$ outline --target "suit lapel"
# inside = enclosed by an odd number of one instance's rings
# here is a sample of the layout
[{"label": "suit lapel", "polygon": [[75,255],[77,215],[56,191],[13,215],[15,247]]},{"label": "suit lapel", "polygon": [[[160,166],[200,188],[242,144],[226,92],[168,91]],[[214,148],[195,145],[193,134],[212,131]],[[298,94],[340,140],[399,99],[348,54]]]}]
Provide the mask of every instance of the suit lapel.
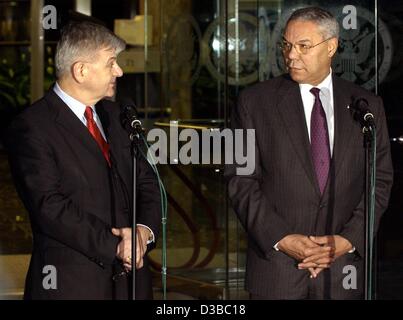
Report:
[{"label": "suit lapel", "polygon": [[111,121],[112,121],[110,113],[105,109],[109,107],[101,100],[96,106],[96,111],[99,118],[102,124],[103,129],[108,142],[112,159],[113,162],[114,158],[116,163],[117,151],[119,145],[120,145],[121,141],[119,141],[119,135],[116,131],[117,127],[116,129],[114,125],[111,125]]},{"label": "suit lapel", "polygon": [[112,162],[116,161],[116,151],[115,149],[118,141],[114,141],[116,135],[115,134],[113,126],[111,125],[111,121],[110,117],[108,113],[105,109],[105,105],[103,104],[101,99],[101,101],[96,105],[96,111],[99,118],[101,122],[103,130],[105,134],[110,149],[111,159]]},{"label": "suit lapel", "polygon": [[334,142],[334,148],[332,162],[333,167],[334,165],[335,176],[337,176],[342,164],[343,159],[349,147],[352,140],[352,130],[354,127],[354,123],[351,117],[351,113],[348,107],[351,102],[351,95],[349,89],[343,85],[342,81],[337,77],[333,76],[333,86],[334,108],[334,118],[335,127]]},{"label": "suit lapel", "polygon": [[61,127],[70,135],[76,139],[76,143],[80,143],[95,157],[101,158],[100,162],[101,161],[105,161],[101,150],[94,138],[91,135],[88,130],[85,126],[70,109],[54,92],[52,88],[45,97],[49,104],[51,108],[50,108],[55,114],[55,122]]},{"label": "suit lapel", "polygon": [[130,141],[126,133],[122,136],[120,130],[119,124],[114,117],[118,115],[118,113],[113,113],[111,108],[119,108],[115,105],[109,105],[102,100],[96,106],[96,110],[101,122],[110,147],[110,153],[112,165],[112,172],[117,173],[120,178],[120,181],[122,185],[122,191],[125,197],[127,208],[130,208],[130,196],[128,192],[131,188],[131,184],[132,174],[131,176],[132,163],[129,159],[129,157],[125,158],[123,153],[127,152],[127,155],[130,155]]},{"label": "suit lapel", "polygon": [[288,78],[285,78],[283,83],[279,90],[279,97],[281,97],[277,105],[280,114],[286,129],[297,155],[302,163],[308,177],[319,196],[320,196],[320,191],[315,174],[311,155],[309,138],[305,115],[300,91],[297,83]]},{"label": "suit lapel", "polygon": [[110,145],[111,145],[110,140],[111,135],[110,132],[111,128],[110,124],[110,120],[107,112],[106,111],[101,100],[101,102],[97,103],[95,107],[96,111],[97,114],[101,122],[103,130],[105,134],[107,140]]}]

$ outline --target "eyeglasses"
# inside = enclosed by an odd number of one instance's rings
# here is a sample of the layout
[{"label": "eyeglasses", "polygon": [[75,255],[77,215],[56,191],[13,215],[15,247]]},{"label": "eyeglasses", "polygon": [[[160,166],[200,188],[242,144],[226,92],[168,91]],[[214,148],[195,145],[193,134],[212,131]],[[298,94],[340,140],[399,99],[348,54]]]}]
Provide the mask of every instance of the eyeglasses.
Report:
[{"label": "eyeglasses", "polygon": [[309,50],[333,38],[334,37],[329,37],[331,38],[326,39],[321,42],[314,45],[311,45],[300,43],[293,44],[284,39],[283,40],[280,44],[279,42],[279,47],[283,52],[287,52],[286,53],[291,51],[294,46],[298,54],[307,54]]}]

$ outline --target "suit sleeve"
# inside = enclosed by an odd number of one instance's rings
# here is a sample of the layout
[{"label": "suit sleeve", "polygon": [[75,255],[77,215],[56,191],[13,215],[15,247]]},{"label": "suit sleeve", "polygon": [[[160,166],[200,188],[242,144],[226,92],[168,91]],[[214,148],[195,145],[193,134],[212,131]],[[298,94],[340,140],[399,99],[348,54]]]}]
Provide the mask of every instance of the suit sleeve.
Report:
[{"label": "suit sleeve", "polygon": [[161,197],[159,189],[158,182],[156,175],[148,162],[140,153],[137,159],[137,164],[138,168],[137,173],[138,208],[138,219],[137,224],[141,224],[150,228],[154,235],[154,241],[158,238],[160,223],[161,225]]},{"label": "suit sleeve", "polygon": [[114,260],[119,239],[111,233],[111,227],[94,215],[86,212],[70,199],[67,195],[63,194],[61,187],[63,183],[51,147],[46,141],[41,130],[29,121],[21,117],[10,126],[7,136],[7,145],[11,169],[17,190],[29,213],[33,228],[53,239],[80,252],[99,264],[110,263]]},{"label": "suit sleeve", "polygon": [[[252,240],[260,250],[264,257],[268,258],[268,254],[273,251],[274,245],[284,237],[291,233],[289,227],[281,216],[275,210],[270,202],[269,195],[263,193],[261,188],[262,178],[262,169],[260,161],[260,156],[259,147],[255,137],[254,159],[255,163],[255,169],[253,173],[249,175],[240,175],[238,170],[241,166],[234,164],[226,165],[225,175],[228,181],[228,194],[233,208],[248,235],[248,238]],[[236,106],[231,113],[231,127],[234,132],[237,129],[242,129],[243,135],[243,148],[244,155],[246,155],[247,135],[247,129],[254,129],[255,126],[248,112],[245,98],[241,93]],[[241,142],[235,140],[234,145]]]},{"label": "suit sleeve", "polygon": [[[378,106],[376,115],[377,141],[376,166],[376,186],[375,195],[376,199],[375,206],[375,226],[374,230],[376,235],[378,229],[380,220],[388,205],[393,179],[393,169],[390,150],[390,145],[385,114],[382,99],[377,96]],[[365,248],[364,240],[365,224],[365,195],[363,192],[363,196],[359,204],[354,211],[350,219],[344,227],[340,235],[349,240],[354,247],[355,247],[358,254],[363,257]]]}]

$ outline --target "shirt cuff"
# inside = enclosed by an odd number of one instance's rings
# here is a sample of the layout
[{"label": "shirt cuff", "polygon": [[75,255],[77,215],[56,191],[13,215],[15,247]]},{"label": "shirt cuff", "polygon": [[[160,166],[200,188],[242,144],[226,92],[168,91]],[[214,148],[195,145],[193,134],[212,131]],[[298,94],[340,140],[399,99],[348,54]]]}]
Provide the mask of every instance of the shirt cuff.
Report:
[{"label": "shirt cuff", "polygon": [[354,246],[350,251],[347,252],[349,253],[354,253],[356,249]]},{"label": "shirt cuff", "polygon": [[151,243],[155,242],[155,237],[153,231],[148,226],[141,224],[136,224],[137,226],[141,226],[147,228],[150,232],[150,237],[147,242],[147,245]]}]

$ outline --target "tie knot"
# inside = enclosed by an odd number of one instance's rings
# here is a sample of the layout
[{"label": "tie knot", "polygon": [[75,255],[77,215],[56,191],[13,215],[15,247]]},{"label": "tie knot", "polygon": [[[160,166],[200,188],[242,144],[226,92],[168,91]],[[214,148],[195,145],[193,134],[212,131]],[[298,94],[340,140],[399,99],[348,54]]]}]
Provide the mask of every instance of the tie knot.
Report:
[{"label": "tie knot", "polygon": [[91,107],[90,106],[86,106],[85,112],[84,114],[86,119],[89,120],[93,120],[93,111]]},{"label": "tie knot", "polygon": [[320,89],[315,87],[314,87],[310,89],[310,91],[315,97],[315,98],[319,99],[319,97]]}]

